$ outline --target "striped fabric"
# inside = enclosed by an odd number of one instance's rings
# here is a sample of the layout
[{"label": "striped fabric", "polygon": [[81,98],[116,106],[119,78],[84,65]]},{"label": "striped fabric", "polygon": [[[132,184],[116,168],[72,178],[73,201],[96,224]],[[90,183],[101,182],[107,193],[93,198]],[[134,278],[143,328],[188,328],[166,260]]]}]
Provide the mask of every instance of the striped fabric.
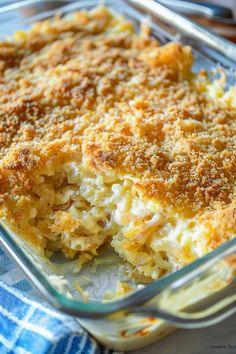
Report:
[{"label": "striped fabric", "polygon": [[53,310],[43,303],[44,301],[35,289],[24,279],[24,275],[5,253],[0,249],[0,354],[59,354],[103,354],[115,354],[112,350],[107,349],[100,346],[81,328],[75,318],[61,314]]}]

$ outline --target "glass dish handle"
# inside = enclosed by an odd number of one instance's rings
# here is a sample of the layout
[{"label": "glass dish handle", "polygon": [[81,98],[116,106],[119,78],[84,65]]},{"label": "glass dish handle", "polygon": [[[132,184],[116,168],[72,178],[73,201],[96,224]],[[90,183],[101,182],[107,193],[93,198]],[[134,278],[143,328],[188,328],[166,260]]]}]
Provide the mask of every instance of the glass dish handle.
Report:
[{"label": "glass dish handle", "polygon": [[133,308],[131,312],[140,315],[146,316],[153,317],[164,320],[177,327],[184,328],[197,328],[206,327],[217,323],[225,319],[231,315],[236,312],[236,293],[230,297],[232,299],[228,299],[228,303],[223,299],[212,306],[204,310],[189,313],[189,312],[180,311],[172,313],[161,308],[149,307],[139,307]]},{"label": "glass dish handle", "polygon": [[236,253],[234,249],[230,255],[226,253],[224,257],[210,260],[205,263],[202,268],[200,267],[197,272],[190,272],[185,277],[173,282],[166,288],[160,291],[158,295],[154,296],[148,301],[139,307],[132,308],[131,312],[136,314],[158,318],[167,321],[176,326],[186,328],[197,328],[209,326],[219,322],[236,312]]}]

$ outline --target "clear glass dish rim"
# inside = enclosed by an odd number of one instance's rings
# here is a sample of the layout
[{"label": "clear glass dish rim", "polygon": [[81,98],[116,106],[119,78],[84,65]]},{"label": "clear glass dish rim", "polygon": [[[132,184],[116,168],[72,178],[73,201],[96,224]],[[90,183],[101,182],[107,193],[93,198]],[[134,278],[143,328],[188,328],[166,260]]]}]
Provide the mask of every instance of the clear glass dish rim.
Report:
[{"label": "clear glass dish rim", "polygon": [[[200,274],[224,256],[236,251],[236,237],[220,246],[216,249],[186,266],[155,281],[149,284],[144,288],[137,291],[122,299],[107,303],[87,303],[68,298],[61,293],[50,283],[46,277],[34,264],[26,255],[25,253],[0,221],[0,241],[6,249],[20,266],[30,280],[32,281],[45,297],[48,300],[56,307],[66,313],[75,315],[86,318],[100,318],[124,309],[128,309],[134,306],[141,305],[156,295],[169,287],[178,280],[184,280],[188,278],[191,273],[194,276],[195,271]],[[15,4],[3,6],[0,10],[0,15],[9,11],[41,2],[48,3],[59,2],[63,3],[66,0],[23,0]],[[120,4],[124,5],[120,12],[127,16],[127,9],[133,10],[131,6],[123,0],[106,0],[105,3],[110,6]],[[78,9],[94,6],[98,4],[98,0],[80,0],[76,2]],[[222,43],[228,42],[222,38]],[[54,12],[60,12],[60,8]],[[28,24],[31,18],[26,20]],[[219,41],[220,36],[216,36]],[[194,23],[197,28],[199,26]]]}]

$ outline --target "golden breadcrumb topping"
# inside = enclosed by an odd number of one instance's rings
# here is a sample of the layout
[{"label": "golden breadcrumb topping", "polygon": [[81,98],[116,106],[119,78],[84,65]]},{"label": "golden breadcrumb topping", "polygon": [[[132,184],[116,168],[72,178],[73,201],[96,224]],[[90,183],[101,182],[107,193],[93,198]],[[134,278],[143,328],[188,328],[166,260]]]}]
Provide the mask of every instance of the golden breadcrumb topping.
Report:
[{"label": "golden breadcrumb topping", "polygon": [[[12,175],[27,166],[23,179],[30,177],[30,170],[35,168],[34,145],[38,144],[43,147],[70,132],[68,140],[81,135],[85,152],[98,169],[112,169],[138,177],[137,185],[144,194],[180,208],[191,207],[198,208],[213,206],[218,202],[222,205],[230,203],[234,199],[236,163],[235,154],[235,110],[219,105],[198,92],[190,80],[182,80],[189,77],[192,60],[190,48],[174,43],[159,47],[158,42],[145,36],[135,34],[131,25],[124,21],[124,29],[116,28],[118,22],[104,9],[98,13],[76,13],[69,19],[56,19],[52,22],[44,22],[35,26],[29,33],[16,34],[16,41],[1,43],[0,65],[1,69],[0,98],[0,108],[1,124],[0,141],[2,161],[1,166],[4,170],[9,167]],[[9,154],[9,149],[17,152]]]},{"label": "golden breadcrumb topping", "polygon": [[[230,100],[217,99],[208,94],[208,86],[212,85],[203,74],[192,75],[191,70],[193,59],[190,47],[175,43],[170,43],[160,46],[159,42],[150,36],[148,29],[144,26],[139,33],[135,33],[133,26],[123,18],[115,18],[105,7],[89,12],[78,12],[66,18],[58,18],[36,24],[29,32],[17,32],[12,40],[0,43],[0,188],[2,207],[9,220],[23,219],[35,201],[37,206],[42,195],[49,199],[47,189],[41,195],[36,189],[42,178],[49,191],[51,175],[70,160],[82,164],[92,173],[97,175],[127,177],[133,181],[133,186],[142,200],[152,200],[170,212],[188,217],[198,214],[202,223],[210,228],[216,223],[210,242],[216,244],[235,229],[235,214],[236,139],[236,111]],[[79,229],[85,231],[76,218],[72,218],[66,211],[71,206],[70,201],[65,199],[46,222],[43,218],[50,213],[47,208],[36,223],[31,221],[32,230],[40,229],[41,246],[45,247],[45,234],[52,234],[50,243],[56,234],[72,232]],[[66,254],[72,256],[83,249],[81,245],[73,246],[66,241],[63,247]],[[98,219],[96,224],[101,230],[107,221]],[[103,237],[96,243],[94,238],[89,245],[101,245],[104,241]],[[83,209],[88,207],[88,197],[83,200]],[[53,173],[49,172],[51,162]]]}]

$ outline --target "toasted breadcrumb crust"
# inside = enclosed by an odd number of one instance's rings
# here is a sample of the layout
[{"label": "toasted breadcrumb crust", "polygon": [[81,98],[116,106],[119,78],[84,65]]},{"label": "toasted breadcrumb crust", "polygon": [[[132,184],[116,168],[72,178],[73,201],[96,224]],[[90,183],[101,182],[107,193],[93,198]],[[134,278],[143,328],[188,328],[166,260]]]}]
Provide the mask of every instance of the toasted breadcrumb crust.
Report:
[{"label": "toasted breadcrumb crust", "polygon": [[225,103],[210,98],[196,84],[197,77],[191,73],[193,59],[190,47],[185,47],[178,43],[169,43],[162,46],[144,30],[136,34],[131,24],[123,19],[114,18],[105,8],[90,12],[78,12],[69,18],[57,18],[36,24],[29,32],[16,33],[13,40],[0,43],[0,188],[2,208],[9,208],[8,200],[11,195],[27,195],[36,181],[35,177],[50,158],[59,166],[64,161],[83,158],[89,168],[97,173],[108,173],[112,171],[120,175],[130,175],[141,197],[155,200],[164,207],[187,216],[198,214],[205,223],[215,223],[215,234],[211,239],[215,246],[236,229],[235,190],[236,160],[235,151],[236,111]]}]

